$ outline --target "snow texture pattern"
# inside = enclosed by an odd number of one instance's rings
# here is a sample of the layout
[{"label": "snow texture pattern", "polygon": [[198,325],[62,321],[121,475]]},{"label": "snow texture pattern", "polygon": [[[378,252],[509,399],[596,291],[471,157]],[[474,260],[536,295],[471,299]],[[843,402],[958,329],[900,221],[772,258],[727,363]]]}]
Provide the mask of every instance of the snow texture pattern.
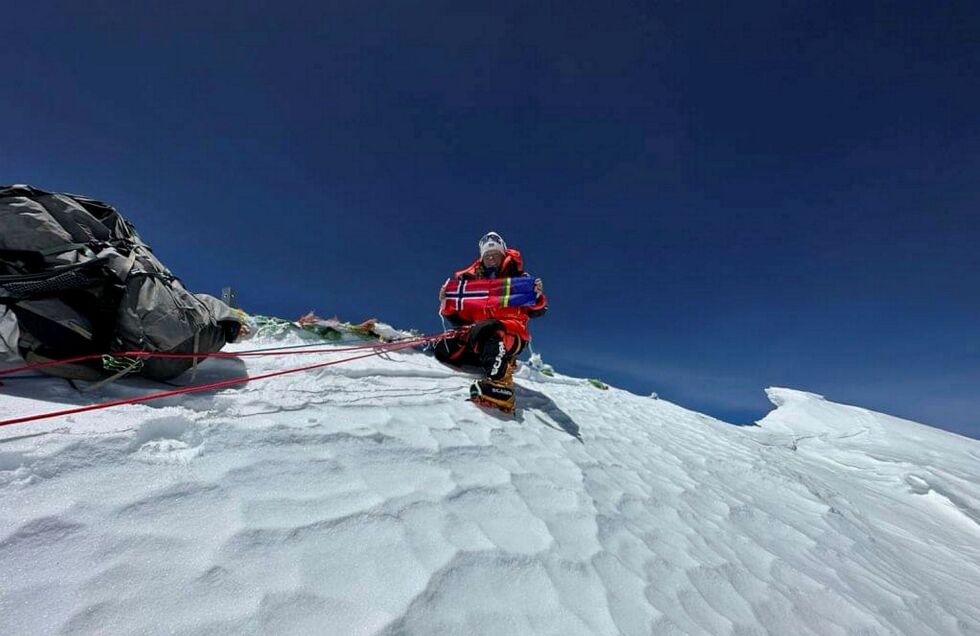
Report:
[{"label": "snow texture pattern", "polygon": [[[736,427],[670,403],[617,390],[597,391],[585,381],[523,368],[517,374],[519,410],[512,418],[481,411],[464,401],[471,379],[413,351],[207,394],[0,429],[0,611],[4,634],[719,634],[923,634],[980,634],[980,442],[790,389],[768,390],[776,409],[755,427]],[[0,390],[0,413],[16,417],[87,400],[57,379],[10,382]],[[287,366],[288,359],[210,360],[200,366],[197,382]],[[100,388],[101,399],[139,394],[152,386],[139,381]]]}]

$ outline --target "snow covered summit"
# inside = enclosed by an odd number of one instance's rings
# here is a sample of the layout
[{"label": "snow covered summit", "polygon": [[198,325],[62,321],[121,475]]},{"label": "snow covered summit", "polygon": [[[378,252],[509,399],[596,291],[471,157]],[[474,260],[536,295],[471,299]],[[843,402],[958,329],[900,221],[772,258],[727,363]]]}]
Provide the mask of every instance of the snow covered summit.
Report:
[{"label": "snow covered summit", "polygon": [[[464,400],[470,379],[417,352],[391,354],[213,393],[0,428],[0,633],[21,634],[980,634],[980,442],[786,388],[768,390],[776,409],[754,427],[736,427],[667,402],[522,368],[517,376],[519,409],[513,418],[481,410]],[[145,392],[151,386],[117,382],[85,396],[59,380],[10,381],[0,389],[0,419]],[[292,366],[297,359],[212,360],[200,366],[197,381]]]}]

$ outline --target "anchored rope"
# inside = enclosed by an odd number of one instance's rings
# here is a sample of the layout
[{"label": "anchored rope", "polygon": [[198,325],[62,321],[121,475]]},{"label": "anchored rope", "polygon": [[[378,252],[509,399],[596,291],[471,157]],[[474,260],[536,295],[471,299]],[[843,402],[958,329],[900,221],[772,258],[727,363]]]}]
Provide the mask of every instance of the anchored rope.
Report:
[{"label": "anchored rope", "polygon": [[[187,353],[168,352],[126,351],[113,353],[111,357],[122,358],[194,359],[205,358],[223,358],[256,357],[278,355],[300,355],[356,351],[399,344],[417,345],[452,337],[456,334],[456,330],[434,335],[424,336],[387,343],[372,342],[354,346],[299,350],[300,347],[318,346],[320,343],[258,349],[235,352],[209,352]],[[106,354],[89,354],[30,364],[14,368],[0,370],[0,376],[41,369],[49,367],[90,361],[100,359]]]},{"label": "anchored rope", "polygon": [[[275,350],[253,351],[253,355],[284,355],[288,353],[317,353],[362,350],[371,347],[371,352],[325,362],[251,376],[245,376],[198,385],[189,386],[145,395],[16,418],[0,420],[0,427],[10,425],[53,418],[129,404],[134,404],[181,395],[212,390],[285,375],[327,367],[413,347],[423,343],[435,342],[454,336],[456,332],[452,331],[430,336],[426,336],[390,343],[375,343],[361,346],[297,352],[280,352]],[[127,352],[116,355],[134,357],[189,357],[193,355],[205,357],[233,357],[239,354],[229,353],[220,356],[211,354],[166,354],[155,352]],[[18,370],[35,369],[56,364],[66,364],[68,359],[35,365],[31,365]],[[91,356],[81,356],[70,360],[91,359]],[[8,369],[7,373],[17,371]]]}]

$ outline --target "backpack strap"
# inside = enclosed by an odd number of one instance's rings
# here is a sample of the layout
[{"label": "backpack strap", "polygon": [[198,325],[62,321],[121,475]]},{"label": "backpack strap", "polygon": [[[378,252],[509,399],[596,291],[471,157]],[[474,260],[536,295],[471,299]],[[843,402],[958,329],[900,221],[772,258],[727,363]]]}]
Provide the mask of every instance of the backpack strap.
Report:
[{"label": "backpack strap", "polygon": [[58,255],[72,251],[79,250],[87,251],[93,254],[94,253],[88,243],[68,243],[37,251],[45,257]]}]

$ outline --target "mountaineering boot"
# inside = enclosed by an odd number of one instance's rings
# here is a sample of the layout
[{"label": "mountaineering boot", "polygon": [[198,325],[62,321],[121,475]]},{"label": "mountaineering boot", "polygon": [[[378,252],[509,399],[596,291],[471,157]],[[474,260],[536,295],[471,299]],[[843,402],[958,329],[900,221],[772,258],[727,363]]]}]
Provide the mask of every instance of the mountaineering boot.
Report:
[{"label": "mountaineering boot", "polygon": [[474,382],[470,387],[471,400],[477,403],[492,406],[508,413],[514,412],[515,406],[515,395],[513,379],[513,375],[517,362],[515,358],[506,361],[505,371],[499,379],[486,378]]},{"label": "mountaineering boot", "polygon": [[513,374],[516,368],[517,364],[516,358],[512,358],[507,361],[504,373],[502,377],[497,382],[505,386],[512,388],[513,386]]},{"label": "mountaineering boot", "polygon": [[515,405],[515,396],[513,385],[506,385],[498,381],[487,379],[474,381],[470,388],[470,399],[475,403],[496,408],[504,412],[509,413],[513,412]]}]

